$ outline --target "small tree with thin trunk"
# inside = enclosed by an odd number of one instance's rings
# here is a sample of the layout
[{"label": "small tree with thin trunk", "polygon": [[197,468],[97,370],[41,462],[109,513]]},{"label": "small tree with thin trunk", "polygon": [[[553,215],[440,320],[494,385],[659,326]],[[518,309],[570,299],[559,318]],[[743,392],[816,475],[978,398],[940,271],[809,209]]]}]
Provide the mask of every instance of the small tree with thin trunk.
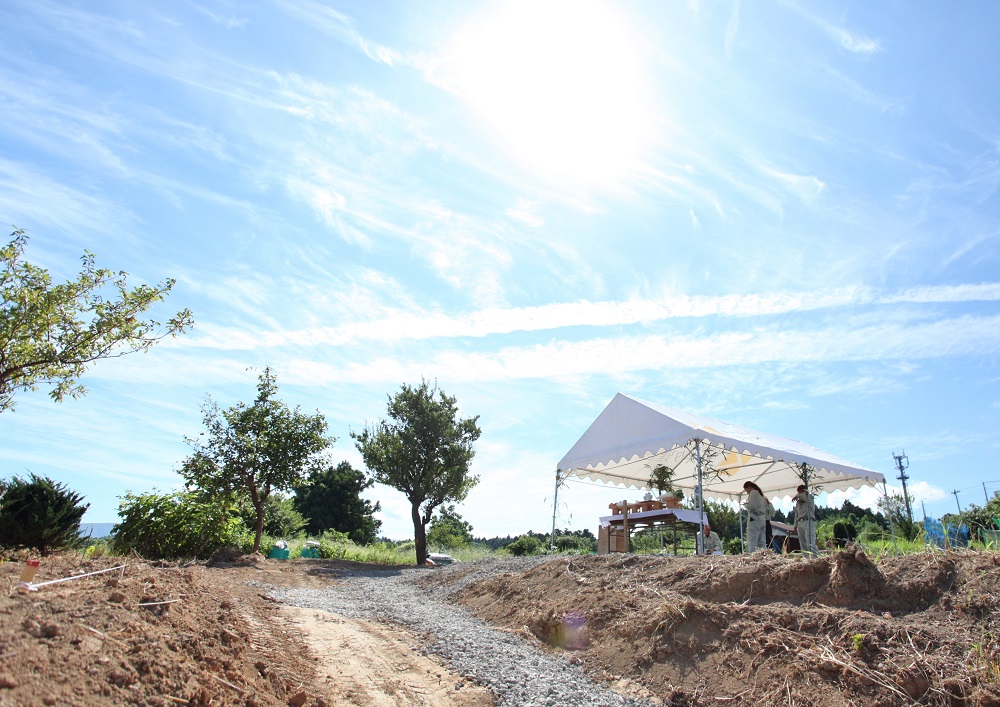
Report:
[{"label": "small tree with thin trunk", "polygon": [[292,409],[275,398],[278,387],[270,368],[266,368],[259,378],[257,398],[251,406],[241,402],[224,411],[210,399],[203,408],[205,428],[204,439],[186,439],[195,452],[184,463],[180,473],[188,484],[211,496],[242,496],[252,504],[256,518],[253,551],[259,550],[263,529],[265,508],[272,491],[290,491],[305,481],[305,474],[314,458],[335,440],[325,436],[327,424],[322,414],[309,415],[302,413],[298,407]]},{"label": "small tree with thin trunk", "polygon": [[415,388],[404,384],[396,395],[388,398],[388,418],[369,426],[361,433],[351,432],[372,480],[397,489],[405,494],[411,505],[411,517],[414,525],[416,561],[418,565],[424,564],[427,557],[426,527],[435,509],[446,501],[462,502],[479,479],[468,471],[474,452],[473,445],[482,433],[477,425],[478,417],[459,420],[456,400],[425,380]]}]

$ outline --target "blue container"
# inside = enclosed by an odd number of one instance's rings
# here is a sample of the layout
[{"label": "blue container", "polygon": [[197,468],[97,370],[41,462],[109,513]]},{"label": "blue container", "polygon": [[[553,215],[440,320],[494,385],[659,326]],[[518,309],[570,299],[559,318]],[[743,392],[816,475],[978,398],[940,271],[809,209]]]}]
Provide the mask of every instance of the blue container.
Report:
[{"label": "blue container", "polygon": [[272,559],[289,559],[289,550],[276,547],[272,547],[268,553],[268,557]]},{"label": "blue container", "polygon": [[320,558],[320,553],[319,548],[313,547],[304,547],[301,551],[300,557],[305,558]]}]

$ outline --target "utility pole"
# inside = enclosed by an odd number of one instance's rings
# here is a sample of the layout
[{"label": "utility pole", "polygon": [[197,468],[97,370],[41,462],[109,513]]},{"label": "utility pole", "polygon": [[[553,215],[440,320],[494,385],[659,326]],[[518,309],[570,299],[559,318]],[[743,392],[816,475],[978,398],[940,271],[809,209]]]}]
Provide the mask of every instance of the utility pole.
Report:
[{"label": "utility pole", "polygon": [[961,515],[962,511],[960,503],[958,499],[958,490],[953,490],[953,492],[952,492],[955,496],[959,514]]},{"label": "utility pole", "polygon": [[901,450],[899,454],[893,454],[894,460],[899,471],[898,479],[902,481],[902,489],[908,520],[912,525],[913,519],[911,506],[906,485],[906,481],[909,477],[905,473],[905,469],[908,468],[908,459],[904,451]]},{"label": "utility pole", "polygon": [[982,482],[985,497],[987,505],[989,502],[989,497],[986,489],[985,482]]}]

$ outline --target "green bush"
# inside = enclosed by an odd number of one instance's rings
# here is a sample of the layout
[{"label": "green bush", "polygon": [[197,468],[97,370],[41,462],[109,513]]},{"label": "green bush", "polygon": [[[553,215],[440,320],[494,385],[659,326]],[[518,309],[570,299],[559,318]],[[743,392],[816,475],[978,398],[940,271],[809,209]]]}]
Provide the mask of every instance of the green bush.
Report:
[{"label": "green bush", "polygon": [[347,533],[332,530],[328,530],[322,534],[319,539],[319,543],[320,557],[327,559],[346,559],[349,552],[349,546],[354,544],[350,540]]},{"label": "green bush", "polygon": [[742,539],[738,536],[733,538],[728,538],[723,540],[723,553],[729,555],[734,555],[741,554],[743,551]]},{"label": "green bush", "polygon": [[506,549],[511,555],[520,556],[534,555],[539,553],[540,547],[538,540],[533,537],[526,535],[522,535],[512,543],[506,546]]},{"label": "green bush", "polygon": [[849,521],[839,520],[834,522],[833,527],[833,539],[837,547],[841,548],[845,547],[848,543],[853,542],[858,538],[858,532],[853,523]]},{"label": "green bush", "polygon": [[191,492],[179,492],[163,494],[153,492],[139,495],[127,494],[121,497],[118,514],[122,521],[113,528],[110,542],[111,550],[120,554],[135,552],[148,559],[208,557],[223,546],[232,546],[245,553],[251,552],[254,535],[228,507],[216,501],[206,500]]},{"label": "green bush", "polygon": [[80,533],[80,521],[90,504],[80,504],[84,496],[68,489],[64,484],[31,473],[28,480],[15,476],[5,484],[6,488],[0,500],[0,545],[13,548],[32,548],[44,555],[53,550],[84,547],[86,540]]}]

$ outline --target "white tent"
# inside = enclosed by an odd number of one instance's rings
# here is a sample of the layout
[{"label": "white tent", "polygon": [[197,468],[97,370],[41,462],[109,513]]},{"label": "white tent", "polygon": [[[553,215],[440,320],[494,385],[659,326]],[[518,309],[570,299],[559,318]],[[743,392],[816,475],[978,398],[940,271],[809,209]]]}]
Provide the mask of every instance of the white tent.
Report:
[{"label": "white tent", "polygon": [[572,476],[640,489],[646,488],[653,467],[664,465],[675,470],[674,487],[695,492],[701,471],[703,496],[724,500],[741,498],[746,480],[755,482],[768,498],[794,495],[802,480],[802,464],[806,465],[810,489],[813,493],[885,483],[881,473],[857,465],[803,443],[656,404],[618,393],[559,463],[558,472],[561,478]]}]

